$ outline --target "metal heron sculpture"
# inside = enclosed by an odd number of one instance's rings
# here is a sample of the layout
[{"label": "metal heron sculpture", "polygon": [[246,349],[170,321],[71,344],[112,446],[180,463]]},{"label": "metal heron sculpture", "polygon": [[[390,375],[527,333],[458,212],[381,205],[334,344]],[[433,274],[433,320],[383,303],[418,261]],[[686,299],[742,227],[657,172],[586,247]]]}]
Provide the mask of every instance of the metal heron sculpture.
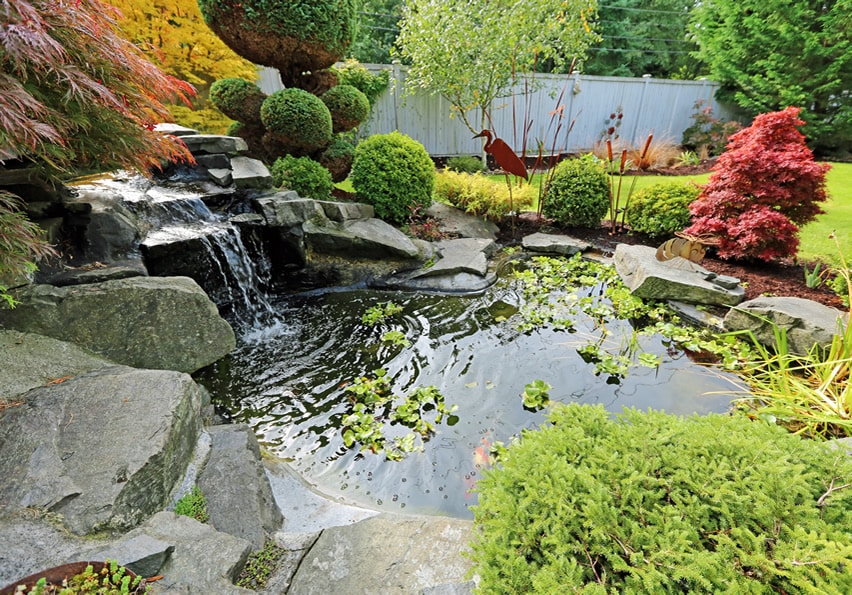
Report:
[{"label": "metal heron sculpture", "polygon": [[484,149],[485,153],[492,155],[496,163],[504,172],[509,193],[509,198],[512,221],[512,234],[513,238],[515,234],[515,225],[516,215],[514,207],[512,192],[512,184],[509,177],[510,173],[523,179],[528,181],[528,174],[524,163],[506,142],[499,138],[488,129],[482,131],[472,138],[486,138],[486,143]]},{"label": "metal heron sculpture", "polygon": [[507,172],[527,180],[528,176],[527,170],[523,162],[506,142],[496,136],[489,130],[483,130],[472,138],[485,138],[486,142],[484,149],[485,153],[492,155],[497,165],[506,172]]}]

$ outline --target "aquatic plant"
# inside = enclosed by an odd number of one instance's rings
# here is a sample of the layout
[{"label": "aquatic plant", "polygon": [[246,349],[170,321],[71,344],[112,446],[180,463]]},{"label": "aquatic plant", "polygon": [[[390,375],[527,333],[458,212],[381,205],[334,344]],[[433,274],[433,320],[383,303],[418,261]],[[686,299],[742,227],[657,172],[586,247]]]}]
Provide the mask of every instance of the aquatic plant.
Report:
[{"label": "aquatic plant", "polygon": [[368,308],[362,316],[362,322],[367,325],[374,326],[402,312],[403,311],[403,307],[389,300],[388,302]]}]

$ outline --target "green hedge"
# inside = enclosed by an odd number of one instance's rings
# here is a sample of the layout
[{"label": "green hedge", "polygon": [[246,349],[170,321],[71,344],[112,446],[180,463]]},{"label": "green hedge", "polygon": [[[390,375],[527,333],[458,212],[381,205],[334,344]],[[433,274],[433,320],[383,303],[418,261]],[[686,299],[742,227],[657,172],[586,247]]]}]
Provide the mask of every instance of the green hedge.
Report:
[{"label": "green hedge", "polygon": [[572,404],[553,410],[550,427],[526,432],[478,485],[479,503],[474,509],[478,537],[473,546],[474,571],[480,576],[479,592],[491,595],[526,593],[852,593],[852,488],[852,464],[844,449],[831,449],[827,444],[804,440],[775,425],[722,415],[681,418],[657,412],[627,411],[616,420],[603,407]]},{"label": "green hedge", "polygon": [[609,186],[604,164],[590,155],[585,155],[581,158],[562,161],[556,167],[551,180],[546,189],[544,199],[543,214],[564,225],[571,226],[599,227],[609,208]]},{"label": "green hedge", "polygon": [[691,182],[661,182],[640,190],[633,195],[627,209],[627,219],[631,229],[655,237],[668,237],[686,228],[691,223],[691,215],[688,206],[697,198],[701,191],[700,187]]}]

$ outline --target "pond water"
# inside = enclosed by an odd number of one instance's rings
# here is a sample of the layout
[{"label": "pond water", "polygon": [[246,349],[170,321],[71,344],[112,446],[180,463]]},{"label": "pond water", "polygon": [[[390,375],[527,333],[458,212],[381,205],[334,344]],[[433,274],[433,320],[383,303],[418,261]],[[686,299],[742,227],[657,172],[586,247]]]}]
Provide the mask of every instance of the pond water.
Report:
[{"label": "pond water", "polygon": [[[495,442],[507,443],[524,428],[536,428],[545,421],[545,412],[525,409],[521,397],[526,385],[539,378],[551,386],[552,401],[603,404],[609,411],[619,412],[625,407],[661,409],[678,415],[727,411],[731,396],[706,394],[715,391],[731,393],[731,378],[718,370],[698,365],[660,336],[635,336],[629,323],[621,321],[608,322],[606,343],[617,348],[625,345],[658,355],[661,364],[655,368],[636,366],[623,378],[601,376],[576,350],[600,333],[600,325],[581,313],[572,332],[541,328],[523,333],[516,328],[522,299],[515,283],[505,278],[484,294],[472,297],[395,293],[358,289],[315,292],[278,298],[272,304],[279,320],[243,334],[235,353],[196,375],[211,392],[214,402],[234,421],[251,424],[263,446],[291,464],[315,489],[336,499],[392,512],[437,513],[470,519],[469,507],[476,502],[475,483],[489,464],[489,450]],[[458,405],[453,426],[444,421],[424,444],[424,451],[411,453],[403,461],[387,461],[383,455],[345,447],[341,430],[342,419],[353,409],[346,390],[355,378],[380,368],[386,370],[395,394],[404,395],[417,386],[436,385],[449,406]],[[366,309],[390,301],[402,306],[402,314],[371,327],[361,321]],[[411,344],[404,346],[381,341],[385,331],[400,330]],[[388,435],[400,434],[407,428],[385,424]],[[601,295],[600,286],[587,292]]]}]

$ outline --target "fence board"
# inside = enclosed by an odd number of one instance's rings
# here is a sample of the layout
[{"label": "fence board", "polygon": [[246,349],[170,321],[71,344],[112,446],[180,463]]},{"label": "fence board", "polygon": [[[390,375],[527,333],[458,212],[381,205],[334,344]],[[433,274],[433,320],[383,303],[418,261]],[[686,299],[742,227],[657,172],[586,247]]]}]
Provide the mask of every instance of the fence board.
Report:
[{"label": "fence board", "polygon": [[[713,98],[719,83],[707,80],[694,81],[641,78],[538,74],[533,79],[534,91],[526,93],[522,81],[517,85],[514,96],[496,101],[491,114],[491,128],[520,153],[522,148],[524,121],[531,123],[527,138],[527,154],[534,154],[539,141],[548,149],[553,145],[558,118],[550,114],[562,105],[562,127],[555,144],[559,151],[574,153],[588,151],[600,140],[610,114],[620,109],[624,115],[620,130],[621,140],[634,146],[641,145],[648,133],[680,145],[683,131],[691,125],[695,101],[702,100],[712,107],[715,117],[734,119],[732,111]],[[442,97],[421,92],[406,96],[404,89],[405,68],[400,66],[365,64],[369,71],[391,70],[390,88],[376,103],[369,119],[361,128],[361,136],[399,130],[422,143],[432,156],[476,155],[481,149],[481,141],[472,139],[472,134],[457,116],[452,118],[449,103]],[[260,73],[260,87],[267,94],[282,88],[277,71],[264,67]],[[480,121],[480,112],[474,111],[467,116],[471,123]],[[566,138],[571,121],[573,126]]]}]

